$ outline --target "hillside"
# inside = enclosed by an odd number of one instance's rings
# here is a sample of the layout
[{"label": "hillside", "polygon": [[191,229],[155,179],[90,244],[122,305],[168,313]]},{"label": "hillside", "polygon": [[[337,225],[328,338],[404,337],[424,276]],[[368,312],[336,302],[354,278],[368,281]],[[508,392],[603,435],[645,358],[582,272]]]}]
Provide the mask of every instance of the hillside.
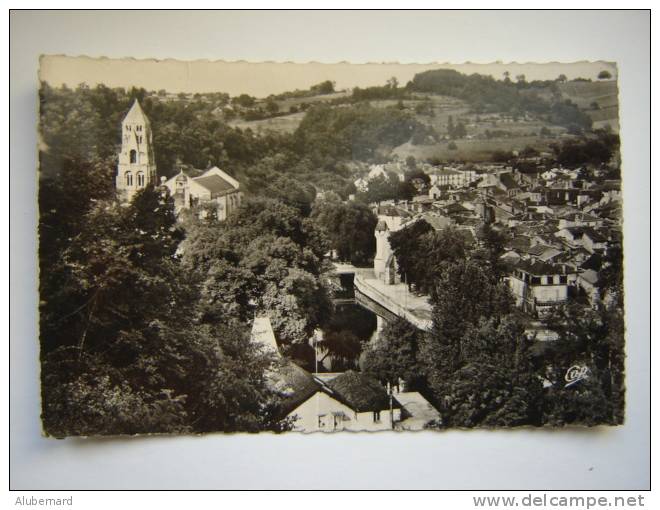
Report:
[{"label": "hillside", "polygon": [[418,159],[429,159],[479,161],[492,158],[495,153],[517,151],[530,147],[540,151],[549,151],[551,145],[585,129],[609,128],[618,133],[618,107],[617,86],[615,81],[590,82],[576,81],[561,83],[557,81],[532,82],[499,80],[479,75],[465,75],[454,71],[440,70],[420,73],[405,88],[389,83],[383,86],[327,94],[296,96],[300,91],[258,101],[253,107],[266,110],[268,106],[277,112],[268,118],[249,120],[244,117],[228,121],[231,126],[243,129],[249,128],[256,133],[294,133],[305,118],[304,112],[321,104],[331,108],[351,108],[367,103],[375,109],[395,109],[409,116],[427,130],[416,130],[416,135],[397,147],[384,147],[378,152],[382,156],[413,156]]},{"label": "hillside", "polygon": [[[479,75],[465,75],[454,71],[438,70],[418,74],[405,88],[389,83],[383,86],[320,94],[311,91],[295,91],[254,101],[248,110],[234,109],[235,118],[224,118],[230,126],[264,135],[268,133],[293,134],[303,122],[307,112],[321,105],[331,108],[353,108],[367,103],[374,109],[396,109],[412,118],[418,125],[425,126],[426,130],[417,129],[415,136],[395,147],[385,145],[377,151],[380,156],[411,156],[423,160],[427,159],[479,161],[491,159],[497,153],[522,150],[531,147],[541,152],[550,150],[550,146],[583,130],[609,128],[618,133],[618,94],[616,81],[554,81],[532,82],[499,80]],[[256,110],[258,118],[251,118]]]},{"label": "hillside", "polygon": [[[593,129],[604,128],[608,123],[614,132],[619,132],[618,112],[619,108],[618,101],[618,89],[616,81],[589,82],[570,82],[564,83],[559,86],[561,92],[564,97],[571,100],[587,113],[593,120]],[[597,105],[597,109],[593,107]]]},{"label": "hillside", "polygon": [[277,105],[277,115],[263,119],[247,120],[243,118],[237,118],[227,121],[228,125],[235,128],[246,129],[248,128],[257,133],[262,133],[268,131],[285,134],[289,134],[294,132],[302,121],[305,113],[310,107],[321,104],[334,104],[339,103],[346,99],[350,96],[350,92],[344,91],[325,94],[320,94],[309,96],[302,95],[298,96],[257,100],[254,106],[264,108],[270,100]]}]

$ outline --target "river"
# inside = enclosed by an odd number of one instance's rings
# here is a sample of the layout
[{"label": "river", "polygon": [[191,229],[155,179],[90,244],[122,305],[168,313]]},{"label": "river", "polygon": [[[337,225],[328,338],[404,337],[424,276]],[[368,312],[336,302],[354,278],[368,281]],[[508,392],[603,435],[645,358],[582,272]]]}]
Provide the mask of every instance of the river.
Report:
[{"label": "river", "polygon": [[318,371],[335,372],[358,368],[360,355],[366,346],[377,339],[379,322],[377,315],[357,302],[353,283],[354,274],[340,274],[341,290],[336,291],[333,297],[335,305],[335,313],[330,323],[322,329],[323,340],[319,342],[318,355],[319,362]]}]

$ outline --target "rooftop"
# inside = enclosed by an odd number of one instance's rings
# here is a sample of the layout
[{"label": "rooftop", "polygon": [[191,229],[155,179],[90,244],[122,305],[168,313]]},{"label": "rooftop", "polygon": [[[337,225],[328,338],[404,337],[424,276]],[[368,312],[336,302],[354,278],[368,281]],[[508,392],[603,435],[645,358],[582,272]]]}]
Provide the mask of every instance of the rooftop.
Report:
[{"label": "rooftop", "polygon": [[565,274],[565,269],[561,266],[537,260],[521,260],[515,267],[532,275],[537,276]]},{"label": "rooftop", "polygon": [[141,123],[147,126],[151,125],[139,102],[136,98],[131,107],[125,117],[122,123]]},{"label": "rooftop", "polygon": [[[389,396],[383,386],[376,380],[364,374],[349,370],[328,382],[328,387],[338,394],[339,399],[343,400],[348,405],[357,412],[374,411],[379,411],[389,408]],[[396,408],[400,406],[395,403]]]},{"label": "rooftop", "polygon": [[236,189],[233,185],[221,177],[217,175],[210,175],[205,177],[198,177],[194,179],[194,181],[210,191],[214,195],[221,195]]}]

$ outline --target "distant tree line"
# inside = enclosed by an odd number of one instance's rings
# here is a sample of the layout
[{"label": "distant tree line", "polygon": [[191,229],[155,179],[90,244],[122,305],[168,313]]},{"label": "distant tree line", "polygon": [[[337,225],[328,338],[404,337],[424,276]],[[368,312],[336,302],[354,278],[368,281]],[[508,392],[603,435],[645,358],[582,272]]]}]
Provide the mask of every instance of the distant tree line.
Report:
[{"label": "distant tree line", "polygon": [[597,132],[595,137],[585,137],[578,139],[567,141],[561,144],[554,144],[552,147],[555,154],[556,161],[560,164],[567,167],[575,167],[588,164],[597,165],[608,163],[619,150],[620,142],[619,136],[615,134],[606,132],[601,130]]},{"label": "distant tree line", "polygon": [[367,104],[360,104],[353,106],[333,108],[323,104],[310,109],[294,134],[295,145],[299,151],[307,150],[313,160],[321,162],[328,160],[352,159],[365,161],[377,157],[379,149],[392,148],[407,142],[417,134],[424,136],[432,133],[432,129],[420,123],[410,113],[394,108],[374,108]]},{"label": "distant tree line", "polygon": [[477,113],[490,112],[500,112],[518,114],[528,112],[546,119],[553,124],[568,126],[575,125],[584,129],[591,128],[591,119],[574,104],[568,100],[554,99],[550,101],[543,99],[539,94],[543,89],[556,87],[556,82],[534,82],[528,83],[523,79],[515,83],[509,79],[497,80],[493,77],[479,74],[465,75],[454,70],[440,69],[417,73],[405,88],[413,92],[425,92],[452,96],[468,102]]}]

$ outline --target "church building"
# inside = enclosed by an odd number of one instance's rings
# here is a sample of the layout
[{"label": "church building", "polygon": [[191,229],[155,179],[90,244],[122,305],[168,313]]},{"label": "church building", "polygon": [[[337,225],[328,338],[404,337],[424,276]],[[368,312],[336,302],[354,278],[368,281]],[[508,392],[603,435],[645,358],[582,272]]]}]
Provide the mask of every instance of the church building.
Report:
[{"label": "church building", "polygon": [[[130,201],[137,191],[151,185],[158,186],[151,127],[150,122],[136,99],[122,122],[122,143],[115,182],[116,189],[121,200]],[[174,200],[176,213],[183,209],[205,204],[210,204],[216,207],[218,220],[223,220],[241,204],[243,196],[238,181],[218,167],[213,167],[206,170],[189,169],[185,171],[181,168],[179,173],[169,179],[161,176],[161,185],[166,186]]]},{"label": "church building", "polygon": [[179,173],[168,180],[164,180],[163,185],[169,189],[170,194],[174,199],[176,213],[184,208],[188,208],[198,205],[211,204],[217,209],[217,219],[223,220],[240,205],[243,196],[240,190],[240,183],[224,171],[215,166],[203,171],[194,169],[187,171],[181,169]]},{"label": "church building", "polygon": [[122,144],[119,159],[115,185],[120,198],[124,200],[130,200],[137,191],[150,185],[157,185],[157,176],[150,123],[136,98],[122,123]]}]

